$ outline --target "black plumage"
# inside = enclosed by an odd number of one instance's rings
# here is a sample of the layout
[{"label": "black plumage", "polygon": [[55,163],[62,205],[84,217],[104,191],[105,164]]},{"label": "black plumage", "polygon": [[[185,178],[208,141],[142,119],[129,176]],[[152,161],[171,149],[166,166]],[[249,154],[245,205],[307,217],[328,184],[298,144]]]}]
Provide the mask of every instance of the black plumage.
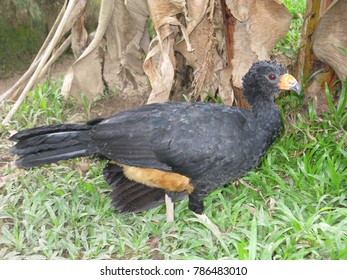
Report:
[{"label": "black plumage", "polygon": [[[157,103],[134,108],[105,119],[92,121],[84,125],[66,124],[38,127],[22,131],[11,137],[10,140],[17,142],[11,151],[19,156],[16,165],[24,167],[31,167],[71,158],[96,154],[111,159],[104,171],[105,178],[113,189],[110,195],[116,210],[123,212],[139,212],[164,203],[164,196],[166,192],[176,201],[189,194],[189,208],[197,214],[203,214],[203,199],[211,191],[241,176],[259,164],[264,154],[280,131],[281,118],[274,101],[274,95],[285,89],[300,90],[296,80],[288,74],[284,67],[272,61],[262,61],[254,64],[242,80],[245,98],[253,109],[249,110],[223,105],[204,103]],[[155,178],[150,181],[141,179],[144,172],[163,178],[175,174],[182,181],[180,189],[165,184]],[[136,167],[134,176],[125,170],[129,166]]]}]

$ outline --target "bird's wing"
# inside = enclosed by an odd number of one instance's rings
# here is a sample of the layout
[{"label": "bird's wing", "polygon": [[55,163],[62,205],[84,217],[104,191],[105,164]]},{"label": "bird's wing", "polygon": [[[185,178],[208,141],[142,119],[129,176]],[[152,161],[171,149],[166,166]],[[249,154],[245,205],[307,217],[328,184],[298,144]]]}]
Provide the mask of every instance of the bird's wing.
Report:
[{"label": "bird's wing", "polygon": [[151,140],[155,154],[159,160],[171,167],[174,172],[184,175],[190,178],[197,178],[209,170],[213,166],[222,162],[231,162],[243,152],[238,149],[242,144],[245,124],[249,122],[252,115],[249,111],[233,107],[228,106],[204,103],[192,103],[190,104],[173,106],[173,110],[162,111],[158,111],[152,114],[151,121],[152,132],[151,133]]},{"label": "bird's wing", "polygon": [[249,111],[227,106],[204,103],[159,103],[135,108],[116,115],[101,122],[94,127],[92,137],[100,152],[107,157],[119,163],[140,167],[157,169],[165,171],[172,171],[193,178],[206,171],[217,162],[232,157],[232,148],[241,144],[243,127],[250,115]]},{"label": "bird's wing", "polygon": [[93,143],[97,146],[100,153],[110,159],[122,164],[147,168],[153,168],[171,172],[171,167],[164,163],[159,161],[152,148],[150,141],[150,137],[152,132],[149,126],[149,121],[151,113],[159,104],[152,104],[131,109],[115,115],[102,121],[93,127],[92,134]]}]

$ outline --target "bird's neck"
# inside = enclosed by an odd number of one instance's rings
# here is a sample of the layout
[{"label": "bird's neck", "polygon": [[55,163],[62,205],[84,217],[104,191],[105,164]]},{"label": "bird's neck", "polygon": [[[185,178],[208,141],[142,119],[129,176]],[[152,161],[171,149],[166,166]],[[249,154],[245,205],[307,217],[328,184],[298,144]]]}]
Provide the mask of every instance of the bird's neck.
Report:
[{"label": "bird's neck", "polygon": [[277,107],[273,100],[269,101],[256,103],[258,104],[252,107],[252,111],[255,117],[257,128],[257,135],[258,141],[263,141],[269,145],[272,143],[278,134],[281,128],[282,124],[281,116]]}]

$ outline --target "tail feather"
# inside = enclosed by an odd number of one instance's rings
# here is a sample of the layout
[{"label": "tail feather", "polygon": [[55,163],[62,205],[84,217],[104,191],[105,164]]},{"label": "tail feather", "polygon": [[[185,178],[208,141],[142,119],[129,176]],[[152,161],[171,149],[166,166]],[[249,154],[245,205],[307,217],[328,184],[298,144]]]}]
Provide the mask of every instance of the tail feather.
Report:
[{"label": "tail feather", "polygon": [[66,160],[72,158],[91,155],[97,153],[98,149],[93,143],[90,136],[89,131],[93,125],[59,124],[33,128],[22,131],[12,136],[10,140],[17,142],[11,149],[12,153],[19,155],[15,165],[27,168],[56,162],[62,160]]},{"label": "tail feather", "polygon": [[12,136],[10,138],[11,141],[17,141],[22,140],[33,137],[34,136],[42,135],[50,133],[62,132],[75,131],[89,130],[92,126],[88,124],[87,125],[75,124],[53,124],[55,125],[40,126],[20,131]]},{"label": "tail feather", "polygon": [[53,144],[56,149],[67,147],[65,141],[70,141],[69,143],[71,146],[79,144],[79,139],[75,139],[80,132],[77,132],[61,132],[43,135],[33,136],[33,137],[21,140],[12,148],[11,147],[11,152],[16,153],[14,154],[22,155],[34,153],[41,151],[50,150]]},{"label": "tail feather", "polygon": [[[115,210],[125,213],[138,213],[161,205],[165,203],[165,191],[162,189],[150,187],[147,186],[128,179],[124,176],[122,168],[115,164],[110,163],[105,166],[104,175],[106,180],[111,187],[113,187],[113,191],[109,195],[112,200]],[[187,196],[187,192],[171,192],[167,194],[172,198],[173,201],[183,200]]]}]

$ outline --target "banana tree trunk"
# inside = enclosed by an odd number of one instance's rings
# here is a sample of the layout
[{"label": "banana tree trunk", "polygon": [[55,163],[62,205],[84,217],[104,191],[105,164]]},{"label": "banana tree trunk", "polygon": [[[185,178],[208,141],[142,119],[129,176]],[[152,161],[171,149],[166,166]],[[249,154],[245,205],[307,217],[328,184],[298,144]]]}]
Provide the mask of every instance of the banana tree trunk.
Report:
[{"label": "banana tree trunk", "polygon": [[[298,62],[295,70],[304,87],[306,104],[311,99],[318,114],[330,109],[329,108],[325,93],[325,82],[332,89],[341,86],[341,83],[337,83],[338,79],[344,81],[347,75],[347,56],[343,53],[343,49],[347,49],[347,38],[346,34],[347,18],[347,0],[326,0],[320,1],[308,0],[307,5],[301,39],[303,47],[299,53],[298,58]],[[330,91],[335,93],[335,90]]]}]

